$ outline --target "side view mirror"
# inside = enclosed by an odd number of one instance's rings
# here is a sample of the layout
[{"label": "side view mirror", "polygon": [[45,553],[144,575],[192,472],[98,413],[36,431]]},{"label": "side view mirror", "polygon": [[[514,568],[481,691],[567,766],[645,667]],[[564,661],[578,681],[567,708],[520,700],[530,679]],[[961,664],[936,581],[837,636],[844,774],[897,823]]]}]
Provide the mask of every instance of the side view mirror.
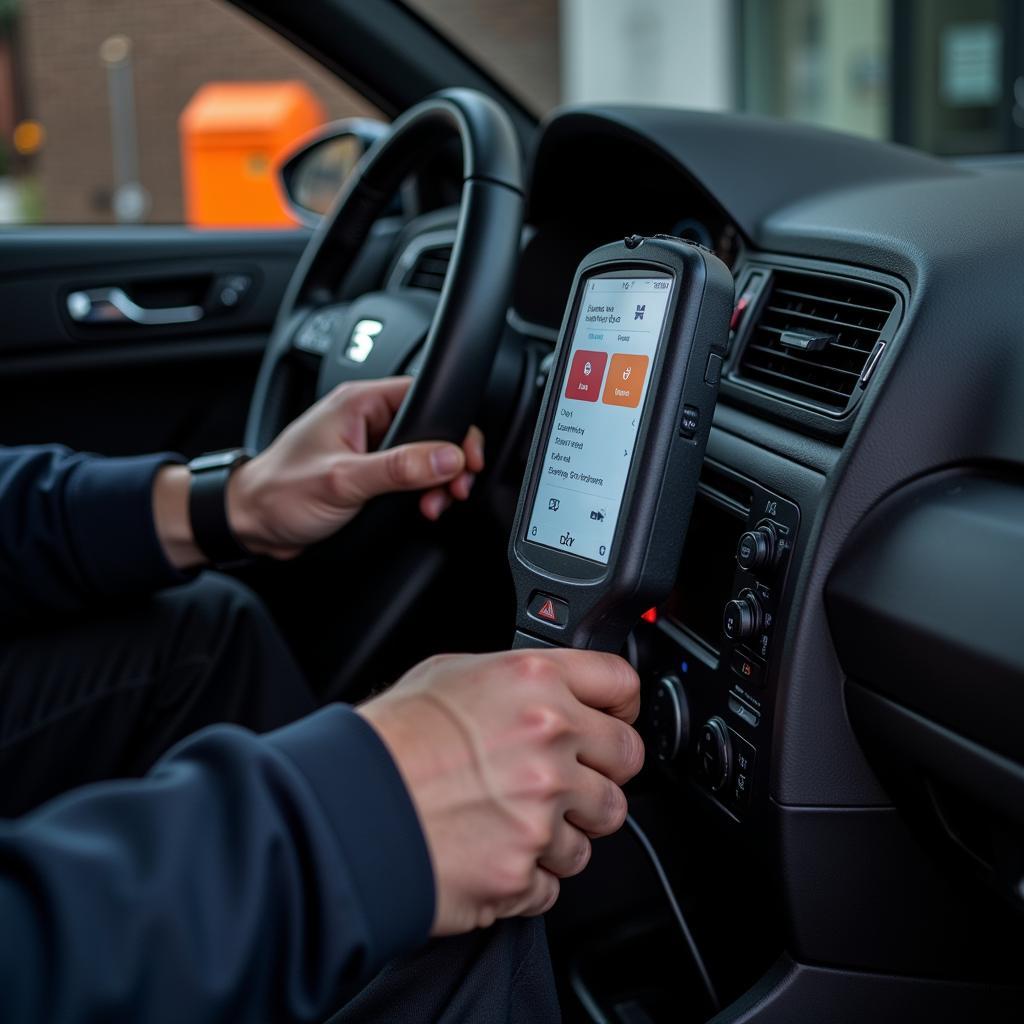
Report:
[{"label": "side view mirror", "polygon": [[379,138],[387,134],[389,127],[386,123],[367,118],[347,118],[327,124],[302,140],[294,151],[285,158],[279,168],[280,184],[293,213],[303,224],[314,227],[328,210],[357,163]]}]

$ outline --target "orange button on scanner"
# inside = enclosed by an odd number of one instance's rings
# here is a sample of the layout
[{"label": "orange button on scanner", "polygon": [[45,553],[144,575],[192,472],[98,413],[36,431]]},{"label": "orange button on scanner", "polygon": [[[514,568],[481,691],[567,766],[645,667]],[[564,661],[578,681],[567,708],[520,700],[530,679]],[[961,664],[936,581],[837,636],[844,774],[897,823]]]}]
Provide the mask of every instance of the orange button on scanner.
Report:
[{"label": "orange button on scanner", "polygon": [[640,402],[650,357],[645,355],[616,353],[612,357],[602,398],[605,404],[636,408]]}]

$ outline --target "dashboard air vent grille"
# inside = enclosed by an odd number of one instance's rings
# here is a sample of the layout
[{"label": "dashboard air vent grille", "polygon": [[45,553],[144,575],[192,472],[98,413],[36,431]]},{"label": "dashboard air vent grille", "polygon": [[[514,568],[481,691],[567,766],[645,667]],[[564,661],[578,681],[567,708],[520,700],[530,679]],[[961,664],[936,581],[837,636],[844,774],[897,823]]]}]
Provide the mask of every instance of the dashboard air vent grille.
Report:
[{"label": "dashboard air vent grille", "polygon": [[845,278],[777,270],[773,275],[770,292],[744,350],[739,369],[740,378],[832,413],[842,413],[849,407],[859,379],[897,301],[891,291],[874,285]]},{"label": "dashboard air vent grille", "polygon": [[408,287],[417,288],[438,292],[442,290],[452,253],[452,244],[427,247],[420,251],[405,277],[403,284]]}]

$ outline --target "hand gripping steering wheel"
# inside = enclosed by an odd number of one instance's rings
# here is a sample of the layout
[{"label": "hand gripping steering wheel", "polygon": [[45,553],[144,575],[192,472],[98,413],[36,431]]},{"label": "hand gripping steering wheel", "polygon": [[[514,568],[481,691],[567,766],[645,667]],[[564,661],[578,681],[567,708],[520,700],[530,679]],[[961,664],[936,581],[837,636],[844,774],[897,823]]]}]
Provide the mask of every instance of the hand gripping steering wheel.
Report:
[{"label": "hand gripping steering wheel", "polygon": [[[403,372],[422,346],[422,361],[416,377],[381,446],[432,439],[461,443],[479,408],[503,328],[518,255],[524,201],[522,165],[517,137],[507,114],[494,100],[469,89],[449,89],[421,102],[395,121],[390,132],[365,155],[305,249],[287,289],[262,362],[246,426],[246,444],[255,450],[264,449],[302,408],[296,358],[299,351],[320,355],[316,398],[346,381],[378,378]],[[391,285],[344,303],[338,300],[339,290],[371,228],[405,178],[453,136],[462,144],[463,174],[459,214],[451,260],[439,299],[427,291]]]}]

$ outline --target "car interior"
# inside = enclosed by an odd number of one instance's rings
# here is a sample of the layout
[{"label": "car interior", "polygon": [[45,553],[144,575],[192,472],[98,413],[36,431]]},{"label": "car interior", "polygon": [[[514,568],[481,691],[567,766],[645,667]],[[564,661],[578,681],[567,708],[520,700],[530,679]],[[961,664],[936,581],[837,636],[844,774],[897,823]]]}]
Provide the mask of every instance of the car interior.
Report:
[{"label": "car interior", "polygon": [[[236,6],[300,47],[394,120],[388,127],[340,122],[293,156],[281,173],[289,195],[318,146],[344,136],[365,153],[328,212],[289,230],[31,226],[0,231],[0,439],[5,444],[53,442],[107,454],[171,450],[190,456],[243,443],[262,447],[311,402],[343,380],[412,372],[417,385],[388,441],[460,434],[473,421],[486,433],[487,467],[470,500],[431,524],[416,515],[414,497],[378,501],[339,535],[292,562],[237,570],[262,595],[324,700],[360,701],[433,652],[507,650],[516,618],[508,539],[575,267],[593,247],[634,235],[674,235],[714,251],[735,277],[735,302],[706,455],[672,594],[637,622],[624,651],[641,675],[646,768],[628,788],[633,827],[595,845],[591,866],[566,884],[546,923],[567,1022],[1021,1021],[1024,1015],[1024,356],[1022,271],[1024,164],[953,161],[879,141],[746,114],[595,103],[558,108],[542,121],[410,6],[388,0],[240,0]],[[362,321],[386,324],[357,358],[344,358]],[[118,306],[151,314],[108,316]],[[192,320],[159,314],[194,309]]]}]

